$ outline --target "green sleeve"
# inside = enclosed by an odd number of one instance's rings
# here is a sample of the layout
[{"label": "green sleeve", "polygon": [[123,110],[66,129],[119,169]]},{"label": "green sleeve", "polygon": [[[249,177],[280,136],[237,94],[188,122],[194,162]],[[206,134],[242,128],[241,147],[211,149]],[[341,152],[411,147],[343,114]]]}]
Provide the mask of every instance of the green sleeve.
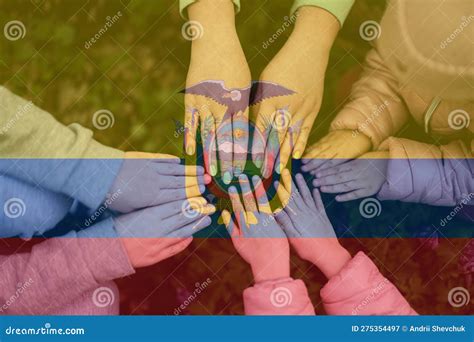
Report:
[{"label": "green sleeve", "polygon": [[300,7],[305,6],[314,6],[322,8],[326,10],[335,16],[338,20],[342,26],[351,8],[355,1],[356,0],[295,0],[291,10],[292,16]]},{"label": "green sleeve", "polygon": [[123,152],[102,145],[92,138],[92,131],[77,124],[66,126],[57,121],[52,115],[37,107],[31,102],[17,96],[4,87],[0,86],[0,158],[123,158]]},{"label": "green sleeve", "polygon": [[[180,12],[181,16],[185,19],[187,19],[187,14],[186,16],[185,10],[188,6],[199,0],[179,0],[179,4]],[[236,13],[238,13],[240,10],[240,0],[232,0],[234,4],[236,9]]]}]

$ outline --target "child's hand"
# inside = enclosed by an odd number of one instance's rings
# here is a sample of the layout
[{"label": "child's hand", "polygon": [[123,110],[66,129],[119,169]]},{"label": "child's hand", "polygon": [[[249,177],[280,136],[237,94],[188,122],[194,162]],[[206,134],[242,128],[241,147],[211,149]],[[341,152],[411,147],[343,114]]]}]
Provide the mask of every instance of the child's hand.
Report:
[{"label": "child's hand", "polygon": [[[339,24],[334,16],[319,8],[309,6],[300,8],[293,32],[286,43],[261,74],[260,80],[275,83],[295,92],[293,95],[272,97],[258,104],[253,110],[256,117],[256,130],[252,148],[252,158],[256,166],[261,168],[262,175],[266,178],[270,177],[274,169],[279,173],[286,165],[291,155],[297,159],[302,157],[312,126],[321,106],[326,68],[331,44],[339,29]],[[259,139],[258,134],[263,134],[263,147]],[[280,116],[277,112],[284,109],[284,114]],[[279,160],[274,159],[279,155]],[[324,29],[324,35],[320,34]]]},{"label": "child's hand", "polygon": [[[230,184],[233,176],[241,173],[244,169],[246,162],[246,152],[248,148],[248,113],[249,91],[241,91],[237,89],[249,88],[251,84],[250,70],[235,28],[234,7],[232,1],[201,0],[189,6],[189,16],[192,21],[199,23],[202,35],[192,42],[191,60],[186,82],[186,90],[200,83],[205,88],[198,92],[187,91],[185,97],[185,147],[187,155],[193,155],[196,150],[196,135],[199,119],[201,123],[201,135],[204,154],[205,167],[208,173],[214,176],[218,173],[220,160],[220,170],[225,184]],[[203,81],[215,81],[220,82],[230,91],[224,94],[221,86],[213,87]],[[241,110],[236,113],[232,113],[235,109],[223,104],[230,102]],[[203,92],[207,95],[197,95]]]},{"label": "child's hand", "polygon": [[171,155],[131,152],[127,152],[122,166],[108,194],[109,208],[124,213],[130,212],[135,210],[184,199],[199,196],[205,191],[205,184],[208,184],[211,180],[209,175],[205,175],[203,167],[197,166],[185,166],[180,164],[180,158]]},{"label": "child's hand", "polygon": [[302,170],[305,172],[309,172],[314,175],[318,171],[338,165],[355,158],[371,150],[371,141],[366,135],[349,130],[337,130],[329,133],[319,141],[313,145],[309,147],[304,157]]},{"label": "child's hand", "polygon": [[237,223],[232,220],[231,215],[228,211],[223,211],[222,217],[228,229],[235,247],[238,252],[245,261],[250,264],[256,282],[289,277],[290,272],[289,267],[289,246],[287,238],[281,228],[272,216],[271,211],[263,184],[259,177],[255,176],[252,178],[255,194],[256,202],[246,175],[240,175],[239,180],[243,195],[244,205],[241,203],[239,195],[235,187],[231,187],[229,191],[234,213],[237,220]]},{"label": "child's hand", "polygon": [[291,244],[301,258],[309,261],[314,264],[329,278],[338,273],[342,268],[350,259],[350,255],[339,243],[332,226],[327,216],[319,193],[317,189],[313,189],[313,197],[302,175],[298,174],[296,178],[298,189],[295,185],[288,170],[283,170],[283,184],[276,184],[278,196],[283,204],[283,209],[276,214],[276,219],[283,228]]},{"label": "child's hand", "polygon": [[371,152],[363,155],[357,159],[347,162],[343,164],[315,172],[317,177],[313,182],[314,187],[320,187],[321,192],[330,193],[344,193],[336,196],[336,200],[340,202],[348,201],[371,196],[377,194],[386,180],[387,167],[389,156],[389,152]]},{"label": "child's hand", "polygon": [[215,212],[215,207],[207,203],[205,199],[201,197],[197,197],[184,201],[177,201],[141,210],[114,218],[114,225],[129,257],[131,263],[134,268],[149,266],[155,264],[180,252],[186,248],[192,241],[192,235],[211,224],[211,218],[208,216]]}]

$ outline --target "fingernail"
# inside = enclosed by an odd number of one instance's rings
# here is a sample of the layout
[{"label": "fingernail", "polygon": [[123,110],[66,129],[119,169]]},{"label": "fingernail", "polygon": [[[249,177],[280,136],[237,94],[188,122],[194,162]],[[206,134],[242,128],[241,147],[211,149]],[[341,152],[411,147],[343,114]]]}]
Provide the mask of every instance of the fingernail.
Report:
[{"label": "fingernail", "polygon": [[205,191],[205,186],[204,185],[200,185],[199,188],[200,193],[203,194]]},{"label": "fingernail", "polygon": [[298,150],[293,153],[293,157],[296,159],[300,159],[302,155],[300,151]]},{"label": "fingernail", "polygon": [[238,192],[237,191],[235,187],[233,186],[232,185],[229,189],[229,192],[234,193]]},{"label": "fingernail", "polygon": [[192,146],[188,146],[186,150],[187,154],[189,155],[193,155],[194,153],[194,148]]},{"label": "fingernail", "polygon": [[206,174],[204,176],[204,182],[205,184],[209,184],[211,182],[212,178],[210,175]]},{"label": "fingernail", "polygon": [[197,172],[197,174],[201,175],[205,174],[205,169],[201,166],[197,166],[196,170]]},{"label": "fingernail", "polygon": [[260,177],[256,175],[255,174],[252,178],[252,180],[255,184],[256,183],[260,181]]},{"label": "fingernail", "polygon": [[299,179],[303,179],[303,178],[302,174],[299,173],[295,176]]},{"label": "fingernail", "polygon": [[211,176],[214,176],[212,177],[216,176],[218,170],[217,169],[216,165],[212,164],[210,167],[210,170]]},{"label": "fingernail", "polygon": [[290,173],[289,170],[285,168],[284,170],[283,168],[282,174],[286,176],[291,174]]},{"label": "fingernail", "polygon": [[316,179],[314,180],[313,181],[313,186],[317,187],[320,186],[320,182]]},{"label": "fingernail", "polygon": [[263,163],[262,159],[260,157],[256,157],[258,158],[254,161],[255,166],[260,169],[262,167]]},{"label": "fingernail", "polygon": [[224,174],[223,178],[223,182],[226,184],[230,184],[233,177],[231,173],[228,171],[227,170]]}]

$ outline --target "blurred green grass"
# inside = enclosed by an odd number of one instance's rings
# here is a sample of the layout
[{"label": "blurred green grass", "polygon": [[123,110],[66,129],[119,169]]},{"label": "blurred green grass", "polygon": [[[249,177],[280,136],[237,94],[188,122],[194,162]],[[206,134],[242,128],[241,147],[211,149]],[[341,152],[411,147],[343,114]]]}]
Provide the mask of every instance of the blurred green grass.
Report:
[{"label": "blurred green grass", "polygon": [[[174,0],[102,0],[98,1],[58,0],[0,0],[0,23],[3,27],[8,21],[19,20],[26,26],[25,38],[13,41],[0,37],[0,82],[19,95],[29,99],[52,114],[60,121],[66,124],[77,122],[94,131],[96,139],[105,144],[125,150],[139,150],[182,155],[182,134],[174,134],[176,120],[183,120],[183,96],[177,92],[184,87],[191,44],[181,36],[181,27],[184,22],[178,12],[178,2]],[[383,12],[384,0],[358,1],[333,48],[327,76],[324,103],[312,135],[312,141],[322,134],[344,99],[370,45],[359,37],[358,28],[363,21],[370,19],[378,20]],[[292,0],[273,1],[245,1],[237,20],[238,33],[252,71],[252,77],[256,80],[267,63],[283,44],[291,31],[287,31],[265,50],[261,45],[280,28],[289,12]],[[115,125],[101,132],[92,126],[92,116],[98,109],[108,109],[114,113]],[[84,46],[118,10],[123,16],[87,50]]]}]

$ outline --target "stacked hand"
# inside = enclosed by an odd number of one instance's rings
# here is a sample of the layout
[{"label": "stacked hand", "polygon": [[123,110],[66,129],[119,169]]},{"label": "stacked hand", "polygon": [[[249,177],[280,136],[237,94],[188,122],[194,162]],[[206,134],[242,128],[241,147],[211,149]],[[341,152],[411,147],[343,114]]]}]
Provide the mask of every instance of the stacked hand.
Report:
[{"label": "stacked hand", "polygon": [[191,61],[186,81],[185,100],[185,150],[188,155],[193,155],[196,150],[196,132],[200,123],[205,165],[207,172],[213,176],[217,175],[219,169],[224,182],[229,185],[234,175],[239,175],[245,168],[248,145],[248,113],[249,91],[251,80],[249,68],[235,29],[234,18],[234,11],[232,2],[214,2],[210,0],[202,0],[189,7],[189,16],[192,21],[199,22],[202,28],[202,37],[193,40],[192,47]]},{"label": "stacked hand", "polygon": [[201,195],[205,190],[205,184],[210,183],[210,176],[205,173],[203,168],[199,166],[185,166],[180,164],[180,159],[171,155],[128,152],[120,170],[109,192],[109,208],[126,214],[114,218],[114,226],[121,240],[132,265],[136,267],[149,266],[174,255],[185,249],[192,242],[192,235],[211,224],[211,220],[209,216],[215,212],[215,207],[209,204]]},{"label": "stacked hand", "polygon": [[251,265],[252,271],[256,282],[289,277],[289,246],[285,234],[281,228],[276,222],[272,214],[266,193],[261,180],[256,176],[252,179],[255,192],[252,192],[247,176],[241,175],[239,179],[244,204],[242,204],[239,194],[234,186],[230,188],[229,192],[236,221],[233,221],[229,212],[225,210],[222,214],[223,219],[230,233],[234,246],[243,259]]},{"label": "stacked hand", "polygon": [[[186,82],[185,97],[185,148],[188,155],[193,155],[196,150],[196,133],[200,125],[206,171],[214,177],[220,170],[224,184],[230,184],[233,177],[241,174],[245,168],[249,141],[248,108],[255,104],[253,109],[255,124],[251,155],[254,163],[265,178],[270,177],[274,169],[279,173],[286,165],[291,155],[299,159],[303,154],[311,129],[320,107],[323,92],[324,76],[327,65],[330,47],[339,28],[339,24],[333,16],[315,7],[303,7],[298,12],[294,31],[286,44],[264,70],[259,81],[252,86],[249,68],[235,29],[234,9],[231,1],[202,0],[190,6],[188,12],[190,19],[199,25],[200,34],[192,43],[191,61]],[[327,34],[317,41],[310,38],[317,35],[323,26]]]}]

